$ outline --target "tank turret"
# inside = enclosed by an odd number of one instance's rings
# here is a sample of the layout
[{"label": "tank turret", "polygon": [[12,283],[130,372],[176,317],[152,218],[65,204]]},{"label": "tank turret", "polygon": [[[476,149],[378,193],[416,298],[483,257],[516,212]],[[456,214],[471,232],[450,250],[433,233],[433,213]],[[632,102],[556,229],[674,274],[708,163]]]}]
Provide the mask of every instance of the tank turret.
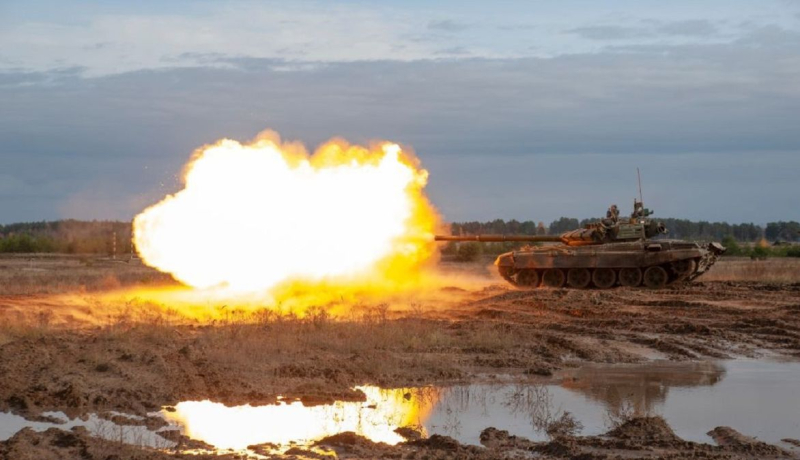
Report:
[{"label": "tank turret", "polygon": [[642,207],[639,201],[635,199],[634,210],[631,218],[622,220],[612,210],[616,210],[616,205],[612,205],[607,214],[606,218],[593,223],[587,224],[584,228],[568,231],[557,236],[553,235],[469,235],[463,236],[435,235],[435,241],[448,241],[463,242],[467,241],[484,242],[535,242],[540,243],[555,242],[570,246],[598,245],[616,242],[641,240],[653,238],[658,235],[668,233],[663,223],[654,221],[647,218],[652,212]]},{"label": "tank turret", "polygon": [[620,218],[616,204],[609,207],[605,218],[559,235],[466,235],[462,236],[436,235],[436,241],[448,241],[558,243],[550,245],[531,246],[499,255],[495,263],[501,276],[514,285],[532,288],[541,286],[583,288],[592,287],[602,289],[617,286],[635,287],[642,285],[652,288],[660,288],[676,282],[693,280],[709,269],[725,249],[718,243],[699,244],[694,242],[653,238],[669,233],[663,223],[648,219],[653,212],[643,206],[642,200],[634,200],[634,209],[629,218]]}]

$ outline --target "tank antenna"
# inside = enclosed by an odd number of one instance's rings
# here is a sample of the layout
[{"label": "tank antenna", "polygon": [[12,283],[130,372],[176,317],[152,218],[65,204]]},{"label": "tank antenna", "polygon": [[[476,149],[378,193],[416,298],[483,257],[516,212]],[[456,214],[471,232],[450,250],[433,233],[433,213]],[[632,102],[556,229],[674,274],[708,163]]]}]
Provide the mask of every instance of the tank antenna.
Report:
[{"label": "tank antenna", "polygon": [[639,191],[640,203],[643,203],[642,191],[641,182],[640,171],[638,167],[637,166],[637,171],[638,185]]}]

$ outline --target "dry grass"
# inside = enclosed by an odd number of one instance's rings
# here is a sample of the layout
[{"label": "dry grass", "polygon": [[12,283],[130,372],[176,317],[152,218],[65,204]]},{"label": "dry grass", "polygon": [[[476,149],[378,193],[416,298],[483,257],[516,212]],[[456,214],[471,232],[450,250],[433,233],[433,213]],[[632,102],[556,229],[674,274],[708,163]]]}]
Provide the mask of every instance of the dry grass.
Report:
[{"label": "dry grass", "polygon": [[[376,376],[402,373],[405,365],[411,376],[417,370],[427,374],[447,374],[454,364],[443,362],[441,356],[469,348],[478,348],[488,353],[501,354],[526,342],[523,338],[503,331],[499,325],[487,323],[476,325],[466,335],[452,329],[449,322],[406,316],[397,318],[384,304],[357,307],[347,317],[332,317],[324,307],[310,308],[303,317],[266,310],[236,315],[237,319],[204,330],[195,342],[208,358],[237,362],[243,366],[256,362],[275,363],[277,357],[286,357],[279,366],[294,363],[293,353],[300,351],[307,356],[349,356],[360,358],[350,364],[358,367],[356,374],[368,373]],[[414,356],[413,361],[405,363],[387,356]]]},{"label": "dry grass", "polygon": [[33,295],[101,291],[127,286],[161,284],[175,284],[171,277],[145,266],[137,258],[128,262],[124,259],[116,260],[94,256],[78,256],[47,254],[25,254],[21,255],[0,255],[0,295]]},{"label": "dry grass", "polygon": [[[166,359],[177,352],[181,359],[203,359],[203,368],[221,370],[232,376],[252,374],[255,381],[270,374],[276,387],[292,387],[290,382],[300,379],[311,394],[335,381],[340,388],[365,381],[414,383],[420,381],[459,379],[471,365],[452,358],[477,349],[484,354],[502,356],[511,351],[528,348],[536,338],[509,331],[501,324],[487,323],[471,324],[467,330],[448,321],[415,316],[427,310],[424,305],[415,304],[411,310],[395,311],[384,303],[356,305],[344,316],[335,316],[324,306],[309,307],[302,316],[277,309],[250,310],[221,307],[219,318],[211,322],[194,321],[164,307],[143,302],[131,302],[113,307],[97,305],[94,310],[104,312],[99,324],[72,327],[31,316],[24,320],[0,321],[0,345],[17,340],[74,340],[89,344],[76,358],[87,371],[116,369],[120,354],[140,355],[146,350],[155,350]],[[350,381],[353,376],[361,376],[358,381]]]},{"label": "dry grass", "polygon": [[773,283],[793,283],[800,282],[800,258],[772,258],[764,260],[752,260],[748,258],[734,258],[722,257],[710,270],[698,280],[703,281],[747,281]]}]

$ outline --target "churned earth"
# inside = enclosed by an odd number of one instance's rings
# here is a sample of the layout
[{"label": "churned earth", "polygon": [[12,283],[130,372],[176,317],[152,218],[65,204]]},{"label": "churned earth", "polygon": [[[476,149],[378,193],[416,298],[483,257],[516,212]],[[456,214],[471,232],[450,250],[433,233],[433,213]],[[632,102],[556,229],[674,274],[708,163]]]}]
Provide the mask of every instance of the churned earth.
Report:
[{"label": "churned earth", "polygon": [[[679,361],[737,358],[800,358],[800,280],[742,275],[704,279],[658,291],[621,288],[599,291],[566,289],[523,291],[507,286],[483,264],[468,266],[443,263],[442,269],[453,275],[454,283],[431,292],[339,305],[316,305],[300,314],[278,310],[233,310],[219,305],[214,320],[193,321],[168,308],[131,298],[112,302],[94,293],[163,285],[164,279],[148,269],[110,263],[18,260],[5,261],[5,285],[0,301],[0,410],[35,420],[47,420],[46,412],[59,411],[72,418],[97,414],[111,419],[118,413],[146,417],[138,423],[156,427],[165,423],[148,413],[188,400],[211,400],[229,405],[277,403],[279,397],[301,400],[306,405],[365,399],[357,384],[392,388],[451,384],[508,375],[533,381],[550,379],[556,371],[597,363],[634,363],[660,359]],[[481,435],[482,447],[465,445],[439,435],[390,446],[347,433],[319,441],[319,449],[296,448],[281,455],[314,458],[334,452],[341,458],[552,458],[562,457],[603,458],[618,456],[637,458],[792,458],[797,455],[783,447],[769,445],[725,427],[714,428],[715,445],[684,441],[660,418],[632,415],[604,436],[555,435],[547,442],[526,440],[489,427]],[[112,451],[120,458],[175,458],[188,453],[139,448],[93,437],[80,427],[68,432],[52,429],[38,433],[27,428],[0,444],[0,458],[56,458],[107,458]],[[65,278],[71,264],[81,264],[81,281]],[[774,273],[764,266],[773,261],[752,261],[759,273]],[[800,264],[788,268],[800,277]],[[471,281],[457,282],[467,272]],[[785,268],[773,271],[785,277]]]}]

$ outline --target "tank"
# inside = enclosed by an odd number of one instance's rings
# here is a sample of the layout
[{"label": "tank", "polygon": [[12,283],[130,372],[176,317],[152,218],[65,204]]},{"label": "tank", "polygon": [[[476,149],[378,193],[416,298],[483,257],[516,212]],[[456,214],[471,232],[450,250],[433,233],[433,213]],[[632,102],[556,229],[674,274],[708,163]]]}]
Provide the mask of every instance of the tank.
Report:
[{"label": "tank", "polygon": [[620,216],[615,204],[610,207],[605,218],[577,229],[558,235],[535,236],[523,235],[477,235],[459,236],[439,235],[434,238],[438,241],[520,242],[540,243],[502,254],[495,261],[499,274],[510,283],[523,288],[553,287],[609,289],[617,286],[659,288],[678,283],[692,281],[710,269],[726,248],[715,242],[705,244],[664,238],[668,231],[663,224],[650,219],[651,211],[645,208],[640,200],[634,200],[634,208],[629,218]]}]

